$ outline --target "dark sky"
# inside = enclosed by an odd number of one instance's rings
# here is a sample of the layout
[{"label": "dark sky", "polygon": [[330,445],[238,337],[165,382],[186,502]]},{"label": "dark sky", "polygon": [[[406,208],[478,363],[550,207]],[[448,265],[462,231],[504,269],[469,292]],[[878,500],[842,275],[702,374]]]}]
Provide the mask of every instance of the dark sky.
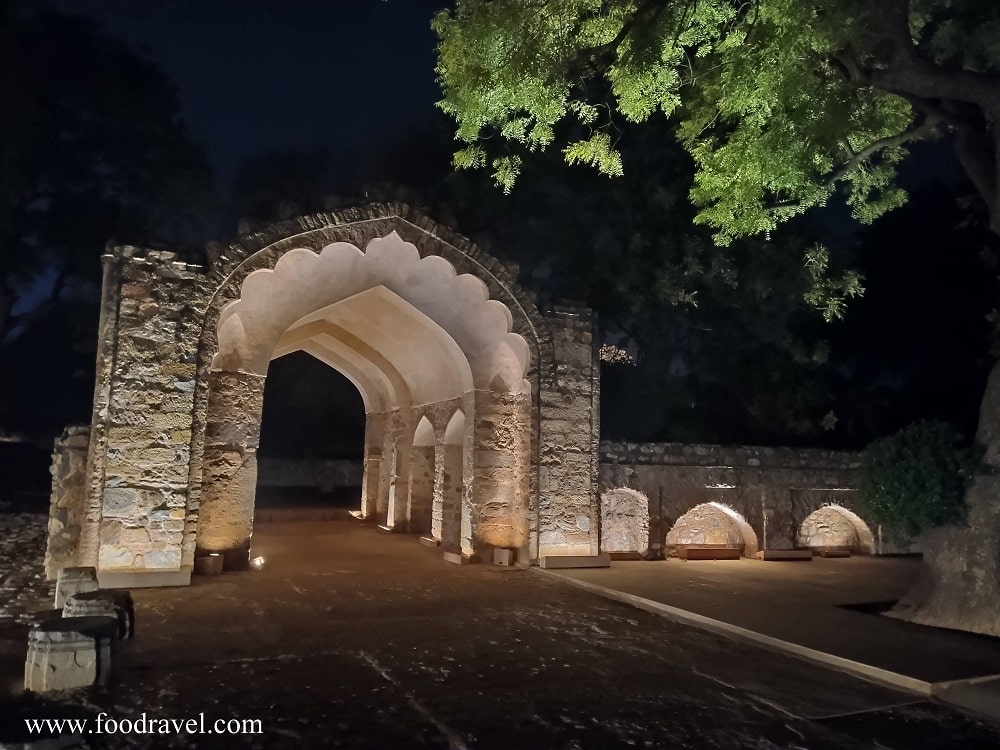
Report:
[{"label": "dark sky", "polygon": [[435,37],[428,24],[436,11],[449,4],[443,0],[104,0],[53,0],[52,5],[62,10],[89,16],[157,63],[179,88],[183,115],[197,141],[205,145],[221,188],[226,186],[238,164],[250,157],[275,149],[324,145],[332,151],[361,157],[387,136],[400,134],[431,116],[439,93],[433,72]]},{"label": "dark sky", "polygon": [[[185,119],[196,140],[205,146],[223,196],[238,165],[273,151],[326,149],[345,172],[344,188],[349,192],[352,167],[368,177],[397,178],[405,186],[405,176],[381,174],[377,166],[383,148],[395,165],[432,141],[407,138],[427,126],[440,96],[434,73],[436,39],[429,25],[434,13],[450,4],[445,0],[25,0],[88,16],[156,63],[177,86]],[[944,181],[945,192],[915,197],[910,205],[868,228],[847,223],[843,211],[830,213],[824,224],[850,227],[835,238],[851,251],[855,242],[863,246],[858,259],[848,259],[868,277],[866,297],[852,303],[847,322],[816,335],[832,339],[835,362],[827,368],[856,390],[837,391],[835,408],[847,424],[846,411],[886,415],[878,429],[883,433],[920,416],[945,418],[972,432],[988,366],[988,330],[984,314],[996,305],[995,273],[976,258],[985,245],[996,246],[995,236],[968,226],[970,213],[955,197],[961,186],[954,160],[941,145],[919,148],[902,182],[920,190]],[[585,175],[556,185],[536,224],[549,224],[559,214],[575,223],[579,194],[589,184]],[[513,226],[523,232],[533,221],[497,221],[487,210],[473,227]],[[641,438],[631,412],[622,417],[623,437]],[[46,294],[52,278],[41,277],[36,292],[26,294],[21,307]],[[856,406],[855,391],[882,400],[870,408]],[[610,377],[601,402],[610,413],[614,403]],[[521,242],[522,250],[533,253],[545,243]],[[510,249],[501,235],[494,246],[499,255]],[[429,156],[447,170],[447,153]],[[679,439],[672,433],[650,434],[648,439]],[[663,411],[664,431],[678,422]],[[232,223],[217,237],[232,237]],[[714,421],[698,415],[700,425]],[[830,441],[842,440],[840,428]],[[734,423],[729,414],[719,424]],[[745,435],[725,439],[751,440]]]}]

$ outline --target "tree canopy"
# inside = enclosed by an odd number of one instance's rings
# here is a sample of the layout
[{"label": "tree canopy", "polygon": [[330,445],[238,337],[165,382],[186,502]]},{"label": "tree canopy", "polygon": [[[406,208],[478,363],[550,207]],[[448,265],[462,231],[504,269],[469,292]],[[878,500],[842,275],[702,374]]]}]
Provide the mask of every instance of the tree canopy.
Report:
[{"label": "tree canopy", "polygon": [[[85,419],[89,410],[102,250],[110,240],[141,243],[154,239],[175,243],[194,243],[207,222],[212,206],[212,177],[202,150],[192,141],[181,119],[178,95],[170,80],[153,64],[89,21],[19,2],[0,3],[0,89],[5,107],[0,115],[0,392],[0,427],[19,430],[61,427],[71,412],[75,420]],[[25,399],[23,394],[61,369],[74,378],[61,389],[59,398]]]},{"label": "tree canopy", "polygon": [[569,164],[583,163],[612,176],[643,165],[625,163],[617,145],[624,127],[662,115],[673,119],[675,136],[694,160],[696,171],[689,196],[698,209],[694,221],[712,227],[717,243],[727,244],[737,237],[764,234],[811,207],[823,205],[841,188],[854,218],[867,224],[907,200],[896,181],[897,168],[914,141],[947,137],[988,210],[992,231],[1000,233],[1000,6],[995,0],[477,0],[458,0],[454,11],[442,11],[432,23],[439,37],[437,74],[445,96],[438,105],[457,121],[456,138],[465,145],[453,157],[458,168],[489,167],[498,185],[510,192],[528,152],[558,146]]},{"label": "tree canopy", "polygon": [[185,241],[184,230],[200,224],[210,207],[211,176],[202,150],[192,142],[180,117],[178,96],[172,84],[157,67],[87,20],[13,2],[0,6],[0,88],[5,104],[0,123],[0,344],[11,330],[26,323],[26,304],[17,305],[38,278],[52,276],[51,297],[56,301],[73,277],[99,279],[101,250],[112,236],[121,241],[145,241],[155,234],[161,241]]}]

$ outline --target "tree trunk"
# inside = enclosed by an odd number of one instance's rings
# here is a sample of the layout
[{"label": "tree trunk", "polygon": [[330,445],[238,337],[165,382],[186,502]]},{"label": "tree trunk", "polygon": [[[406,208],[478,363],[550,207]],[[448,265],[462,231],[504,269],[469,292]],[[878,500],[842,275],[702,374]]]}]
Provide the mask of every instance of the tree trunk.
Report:
[{"label": "tree trunk", "polygon": [[976,441],[985,451],[982,468],[965,494],[968,507],[967,523],[963,526],[950,525],[927,532],[922,539],[925,567],[923,579],[897,606],[889,615],[902,619],[928,625],[966,630],[1000,637],[1000,361],[991,370],[982,404]]}]

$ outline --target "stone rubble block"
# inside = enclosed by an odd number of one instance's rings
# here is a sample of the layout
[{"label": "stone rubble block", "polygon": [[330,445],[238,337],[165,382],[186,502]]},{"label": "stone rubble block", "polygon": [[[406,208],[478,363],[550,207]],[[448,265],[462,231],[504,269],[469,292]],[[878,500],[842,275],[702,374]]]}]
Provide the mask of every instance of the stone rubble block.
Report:
[{"label": "stone rubble block", "polygon": [[62,617],[110,616],[117,620],[119,627],[119,639],[134,638],[135,622],[135,611],[133,599],[130,592],[125,589],[102,589],[73,595],[67,601],[62,613]]},{"label": "stone rubble block", "polygon": [[62,608],[69,597],[78,593],[98,590],[98,584],[96,568],[92,566],[83,566],[81,567],[67,567],[60,570],[58,575],[54,603],[56,609]]},{"label": "stone rubble block", "polygon": [[107,684],[113,679],[117,657],[118,623],[115,617],[97,616],[93,617],[68,617],[47,620],[32,628],[28,636],[28,650],[25,663],[24,682],[25,691],[44,692]]}]

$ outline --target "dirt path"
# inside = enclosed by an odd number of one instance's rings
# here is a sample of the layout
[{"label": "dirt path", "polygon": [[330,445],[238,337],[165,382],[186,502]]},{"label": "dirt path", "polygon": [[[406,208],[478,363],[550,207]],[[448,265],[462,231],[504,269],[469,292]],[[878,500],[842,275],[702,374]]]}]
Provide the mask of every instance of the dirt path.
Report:
[{"label": "dirt path", "polygon": [[[112,688],[75,691],[46,699],[19,697],[6,710],[9,734],[24,715],[64,717],[75,711],[94,717],[101,710],[118,719],[155,718],[260,719],[262,735],[87,735],[92,747],[427,748],[595,748],[798,748],[847,750],[880,747],[904,749],[1000,746],[1000,730],[939,706],[914,702],[911,696],[774,653],[755,649],[589,594],[531,572],[480,565],[455,567],[411,537],[386,535],[358,524],[260,523],[254,549],[268,559],[263,571],[197,579],[190,588],[136,590],[137,638],[124,650],[120,680]],[[23,656],[24,632],[15,633],[2,630],[4,652]],[[7,658],[4,678],[17,682]]]}]

